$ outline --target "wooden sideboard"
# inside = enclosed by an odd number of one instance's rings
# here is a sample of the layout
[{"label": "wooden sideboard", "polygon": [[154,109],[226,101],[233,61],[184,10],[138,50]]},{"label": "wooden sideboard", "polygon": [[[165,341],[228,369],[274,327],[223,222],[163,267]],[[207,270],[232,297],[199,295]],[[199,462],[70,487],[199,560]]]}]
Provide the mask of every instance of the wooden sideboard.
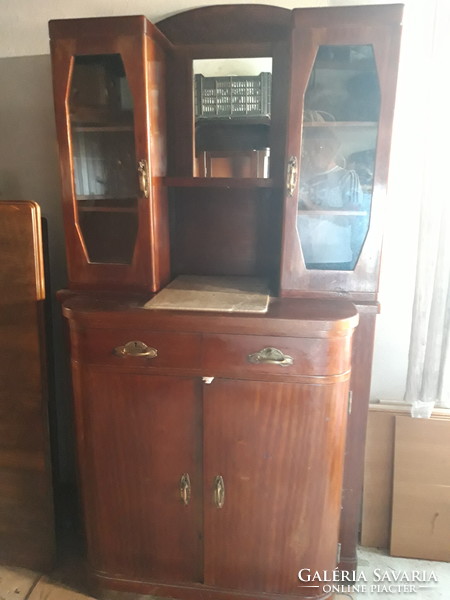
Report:
[{"label": "wooden sideboard", "polygon": [[[106,586],[193,598],[207,590],[211,597],[257,594],[328,597],[323,588],[308,589],[295,575],[301,568],[334,569],[341,548],[342,567],[350,570],[356,567],[356,541],[362,483],[362,460],[377,298],[381,243],[402,13],[402,5],[289,9],[249,4],[206,7],[180,13],[155,24],[140,16],[52,21],[50,25],[56,119],[59,147],[69,280],[63,308],[70,324],[80,467],[90,559],[97,578]],[[267,314],[144,310],[145,301],[181,275],[258,278],[267,281],[272,297]],[[341,519],[339,509],[346,414],[351,410]],[[351,358],[350,337],[359,312],[360,323]],[[352,365],[351,398],[346,393]]]}]

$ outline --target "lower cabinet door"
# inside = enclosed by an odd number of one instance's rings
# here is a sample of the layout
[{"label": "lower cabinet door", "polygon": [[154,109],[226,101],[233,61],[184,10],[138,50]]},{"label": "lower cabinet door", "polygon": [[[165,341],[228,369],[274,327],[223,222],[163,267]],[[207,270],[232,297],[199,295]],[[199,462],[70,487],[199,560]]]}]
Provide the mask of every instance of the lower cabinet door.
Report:
[{"label": "lower cabinet door", "polygon": [[204,389],[204,465],[205,583],[223,588],[296,594],[313,597],[322,593],[321,583],[301,581],[298,575],[303,568],[301,579],[306,580],[309,572],[335,569],[341,495],[342,469],[347,408],[347,384],[324,385],[224,380],[216,379]]},{"label": "lower cabinet door", "polygon": [[176,582],[202,582],[202,550],[201,409],[199,382],[192,379],[111,372],[93,368],[77,367],[82,370],[75,377],[76,401],[81,475],[90,561],[96,571],[115,577]]}]

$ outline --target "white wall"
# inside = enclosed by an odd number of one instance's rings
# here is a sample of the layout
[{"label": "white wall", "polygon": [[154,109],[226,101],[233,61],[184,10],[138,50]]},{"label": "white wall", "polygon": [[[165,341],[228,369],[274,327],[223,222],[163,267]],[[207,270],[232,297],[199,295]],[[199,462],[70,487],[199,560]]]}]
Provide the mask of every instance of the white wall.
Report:
[{"label": "white wall", "polygon": [[[48,54],[47,21],[56,18],[136,14],[144,14],[153,21],[187,9],[210,4],[222,4],[226,0],[94,0],[60,1],[48,0],[3,0],[1,4],[0,35],[0,57],[16,57],[0,59],[0,74],[2,85],[0,100],[0,197],[33,198],[41,202],[60,244],[60,211],[57,187],[56,160],[53,125],[48,121],[51,112],[50,73],[47,58],[42,56],[41,71],[31,72],[29,60],[16,58]],[[426,117],[423,113],[425,94],[423,83],[432,41],[433,9],[436,3],[444,0],[405,0],[405,15],[399,86],[393,140],[389,188],[389,212],[387,216],[380,291],[382,309],[377,328],[372,395],[385,400],[401,400],[404,392],[415,269],[417,230],[422,171],[421,166],[425,151],[422,142]],[[325,1],[279,0],[261,3],[274,4],[288,8],[312,6],[331,6],[365,4],[386,4],[390,2],[355,0],[331,0]],[[61,273],[62,249],[53,251],[54,268]],[[11,148],[17,139],[24,141],[23,150]],[[4,89],[10,89],[11,93],[4,95]],[[7,120],[7,135],[3,125]],[[57,279],[55,286],[62,284]]]}]

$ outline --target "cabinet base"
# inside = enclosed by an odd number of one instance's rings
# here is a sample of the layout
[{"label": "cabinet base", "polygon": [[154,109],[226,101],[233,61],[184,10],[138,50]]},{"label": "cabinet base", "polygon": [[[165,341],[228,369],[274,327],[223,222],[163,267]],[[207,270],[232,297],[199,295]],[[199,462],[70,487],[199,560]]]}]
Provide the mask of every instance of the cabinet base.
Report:
[{"label": "cabinet base", "polygon": [[115,592],[124,592],[140,594],[147,594],[153,597],[167,597],[179,600],[332,600],[334,593],[332,592],[313,596],[309,590],[300,591],[296,594],[281,594],[261,592],[245,592],[237,590],[227,590],[214,588],[202,585],[188,584],[167,584],[112,578],[94,573],[94,581],[97,588],[96,593],[101,600],[117,600],[120,596]]}]

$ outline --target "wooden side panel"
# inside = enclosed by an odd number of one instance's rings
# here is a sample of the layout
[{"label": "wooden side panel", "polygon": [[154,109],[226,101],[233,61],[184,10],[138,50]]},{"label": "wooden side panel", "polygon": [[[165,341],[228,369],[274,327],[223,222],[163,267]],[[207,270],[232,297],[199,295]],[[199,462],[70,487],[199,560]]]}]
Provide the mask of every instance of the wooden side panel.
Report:
[{"label": "wooden side panel", "polygon": [[395,451],[392,520],[391,544],[390,549],[392,555],[397,556],[444,561],[450,561],[450,424],[449,420],[427,419],[416,419],[398,416],[396,420],[395,435]]},{"label": "wooden side panel", "polygon": [[[193,379],[112,373],[87,367],[78,369],[75,363],[75,396],[78,432],[79,456],[90,563],[97,573],[118,577],[172,582],[201,581],[202,556],[200,543],[202,491],[201,480],[201,431],[197,385]],[[192,486],[191,502],[186,506],[180,498],[180,478],[188,472]]]},{"label": "wooden side panel", "polygon": [[[230,589],[243,589],[254,592],[301,594],[309,596],[320,595],[320,589],[303,589],[297,576],[299,569],[328,570],[335,569],[341,492],[346,416],[346,383],[326,386],[215,380],[204,388],[204,453],[205,584]],[[223,508],[217,508],[214,497],[216,476],[224,477],[225,498]]]},{"label": "wooden side panel", "polygon": [[53,503],[49,454],[45,360],[42,305],[39,301],[44,298],[43,272],[39,206],[35,203],[1,201],[0,206],[0,342],[0,562],[38,570],[46,570],[52,566],[54,552]]},{"label": "wooden side panel", "polygon": [[359,311],[360,321],[353,337],[352,370],[350,387],[352,395],[351,410],[348,423],[345,460],[342,507],[339,538],[341,545],[340,567],[344,570],[352,571],[356,569],[357,563],[357,556],[356,552],[359,532],[363,483],[364,461],[364,450],[369,402],[375,326],[378,307],[376,303],[365,305],[356,305]]}]

